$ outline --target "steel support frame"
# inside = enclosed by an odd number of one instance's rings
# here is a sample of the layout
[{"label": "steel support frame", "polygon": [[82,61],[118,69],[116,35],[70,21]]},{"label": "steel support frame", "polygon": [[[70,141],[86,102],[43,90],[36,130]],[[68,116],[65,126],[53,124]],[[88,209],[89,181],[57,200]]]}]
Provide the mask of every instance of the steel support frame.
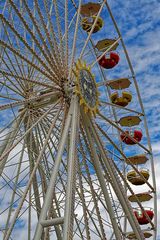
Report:
[{"label": "steel support frame", "polygon": [[69,156],[67,168],[68,172],[67,180],[66,197],[65,205],[64,220],[63,239],[64,240],[69,240],[73,238],[73,229],[74,209],[74,203],[76,182],[75,179],[76,175],[77,155],[77,145],[76,147],[77,141],[77,136],[79,125],[79,109],[78,98],[77,96],[73,96],[74,105],[73,106],[73,112],[71,126],[71,131],[69,145]]},{"label": "steel support frame", "polygon": [[106,186],[106,182],[104,176],[103,176],[99,160],[99,158],[96,151],[94,146],[95,144],[93,140],[93,136],[91,135],[90,128],[90,121],[87,115],[84,114],[83,111],[81,111],[83,120],[83,124],[85,128],[85,130],[89,144],[93,157],[94,168],[95,168],[98,179],[102,189],[107,207],[108,212],[110,216],[110,217],[113,227],[116,239],[121,239],[122,237],[120,233],[120,231],[118,225],[116,221],[116,217],[113,210],[111,200],[110,202],[110,197]]},{"label": "steel support frame", "polygon": [[[48,187],[45,197],[45,198],[40,215],[39,221],[35,232],[34,239],[35,240],[40,240],[42,235],[43,227],[40,223],[46,220],[48,210],[53,200],[54,187],[55,185],[58,173],[62,158],[62,154],[63,154],[70,127],[73,115],[73,111],[75,111],[75,109],[74,105],[76,104],[75,97],[73,96],[70,107],[65,124],[58,150],[55,160],[55,164],[53,169]],[[65,218],[65,223],[67,223],[67,221]],[[73,162],[73,159],[72,160]]]},{"label": "steel support frame", "polygon": [[128,220],[132,228],[135,233],[137,238],[142,240],[145,239],[138,222],[135,217],[133,213],[132,208],[127,198],[126,199],[126,194],[125,190],[115,169],[111,159],[108,158],[106,152],[100,139],[97,133],[95,128],[91,122],[92,121],[88,120],[89,128],[93,136],[95,142],[101,155],[105,165],[112,179],[111,184],[119,200],[124,211],[128,218]]}]

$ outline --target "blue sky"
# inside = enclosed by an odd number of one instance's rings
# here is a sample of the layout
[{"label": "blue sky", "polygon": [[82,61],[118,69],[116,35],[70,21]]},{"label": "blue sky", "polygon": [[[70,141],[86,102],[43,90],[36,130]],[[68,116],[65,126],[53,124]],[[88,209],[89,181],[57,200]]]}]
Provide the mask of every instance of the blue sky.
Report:
[{"label": "blue sky", "polygon": [[159,129],[160,113],[159,107],[160,105],[160,96],[159,92],[160,86],[159,76],[160,72],[160,64],[159,66],[160,58],[160,46],[159,42],[160,34],[160,19],[159,15],[160,9],[160,1],[156,0],[152,1],[146,1],[142,0],[140,1],[134,0],[132,1],[109,1],[111,7],[120,29],[135,71],[143,102],[147,118],[150,135],[152,143],[153,151],[154,154],[157,158],[158,152],[158,146],[160,135]]},{"label": "blue sky", "polygon": [[[158,203],[158,225],[159,227],[160,221],[159,217],[160,211],[160,175],[159,160],[160,144],[160,93],[159,95],[160,87],[160,81],[159,77],[160,73],[160,41],[159,43],[160,35],[160,0],[137,0],[129,1],[131,0],[119,1],[121,0],[114,1],[110,0],[109,3],[112,9],[115,18],[121,31],[124,40],[130,57],[135,71],[143,102],[147,119],[153,151],[156,174],[157,185]],[[158,232],[157,240],[160,239],[160,230],[158,226]]]},{"label": "blue sky", "polygon": [[112,8],[113,13],[118,23],[120,29],[132,62],[136,75],[147,117],[150,134],[154,150],[155,145],[158,141],[160,136],[160,132],[158,132],[158,123],[160,119],[159,102],[160,98],[159,91],[160,84],[159,79],[160,67],[159,63],[160,59],[160,53],[159,55],[160,47],[159,41],[160,33],[160,19],[159,15],[160,9],[160,1],[146,1],[142,0],[140,1],[134,0],[132,1],[113,1],[109,1]]}]

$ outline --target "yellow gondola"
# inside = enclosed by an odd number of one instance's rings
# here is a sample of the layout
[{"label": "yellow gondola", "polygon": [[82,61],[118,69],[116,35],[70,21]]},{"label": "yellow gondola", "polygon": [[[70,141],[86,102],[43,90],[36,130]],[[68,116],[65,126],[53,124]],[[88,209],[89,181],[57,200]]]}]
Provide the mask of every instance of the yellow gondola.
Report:
[{"label": "yellow gondola", "polygon": [[[128,234],[127,237],[128,239],[132,239],[135,240],[139,238],[136,238],[136,234],[133,232],[132,232]],[[144,231],[143,233],[145,238],[149,238],[152,237],[152,233],[148,232],[149,231]]]},{"label": "yellow gondola", "polygon": [[115,92],[111,94],[110,98],[112,103],[116,104],[117,105],[125,107],[126,106],[130,103],[128,102],[131,102],[132,98],[132,94],[126,91],[123,91],[122,94],[122,96],[119,96],[118,92]]},{"label": "yellow gondola", "polygon": [[150,201],[148,200],[152,199],[152,194],[151,196],[150,192],[143,192],[141,193],[133,194],[129,196],[128,197],[129,201],[132,202],[137,202],[137,198],[140,202]]},{"label": "yellow gondola", "polygon": [[141,185],[145,184],[145,180],[148,180],[150,175],[148,170],[146,169],[142,169],[138,171],[140,172],[139,173],[143,176],[141,176],[134,170],[129,171],[127,174],[127,180],[133,184],[134,185]]},{"label": "yellow gondola", "polygon": [[[93,16],[89,18],[87,17],[83,18],[81,23],[82,25],[83,30],[87,32],[91,32],[90,31],[95,21],[96,17],[97,16]],[[92,33],[95,33],[99,31],[103,26],[103,19],[100,17],[98,17],[98,18]]]}]

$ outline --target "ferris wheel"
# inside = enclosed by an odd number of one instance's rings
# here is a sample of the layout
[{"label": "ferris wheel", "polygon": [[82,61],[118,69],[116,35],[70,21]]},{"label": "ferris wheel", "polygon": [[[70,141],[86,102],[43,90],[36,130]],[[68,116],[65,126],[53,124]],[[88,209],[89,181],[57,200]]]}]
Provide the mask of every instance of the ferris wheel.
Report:
[{"label": "ferris wheel", "polygon": [[25,240],[39,240],[104,239],[156,239],[156,189],[153,158],[145,114],[135,75],[121,34],[107,1],[92,2],[77,0],[5,0],[0,3],[0,98],[0,109],[1,113],[0,124],[0,239],[6,240],[19,238]]}]

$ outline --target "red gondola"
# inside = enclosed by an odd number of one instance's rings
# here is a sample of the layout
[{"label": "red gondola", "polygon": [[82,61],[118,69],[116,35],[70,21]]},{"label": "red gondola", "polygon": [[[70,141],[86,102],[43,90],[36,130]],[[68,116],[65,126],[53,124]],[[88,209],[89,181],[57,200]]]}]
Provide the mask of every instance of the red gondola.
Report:
[{"label": "red gondola", "polygon": [[147,214],[150,220],[152,220],[154,216],[154,212],[150,209],[151,210],[146,210],[142,211],[140,210],[134,211],[134,213],[140,225],[144,225],[149,223],[149,221],[145,214]]},{"label": "red gondola", "polygon": [[125,133],[121,133],[120,136],[121,140],[128,145],[133,145],[137,143],[135,142],[131,139],[131,138],[124,134],[126,133],[133,138],[138,142],[140,142],[142,138],[143,134],[142,134],[141,130],[136,130],[130,131],[126,130]]},{"label": "red gondola", "polygon": [[118,54],[114,52],[110,52],[109,55],[109,56],[104,55],[99,61],[100,66],[107,69],[110,69],[116,66],[118,63],[120,59],[119,55]]}]

